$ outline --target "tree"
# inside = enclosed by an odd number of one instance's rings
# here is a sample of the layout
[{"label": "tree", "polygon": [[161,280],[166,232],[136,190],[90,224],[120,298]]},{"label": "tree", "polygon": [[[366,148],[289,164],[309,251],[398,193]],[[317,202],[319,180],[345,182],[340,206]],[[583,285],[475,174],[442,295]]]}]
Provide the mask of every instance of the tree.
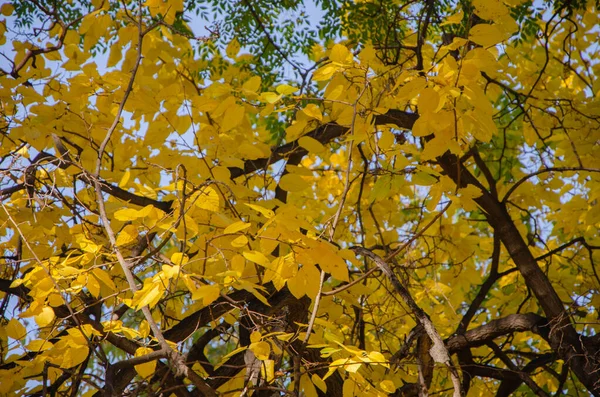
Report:
[{"label": "tree", "polygon": [[16,0],[2,5],[0,91],[1,111],[0,248],[0,395],[352,396],[507,395],[600,395],[600,279],[596,265],[600,259],[600,125],[597,3],[581,1],[464,0],[458,1],[272,1],[94,0]]}]

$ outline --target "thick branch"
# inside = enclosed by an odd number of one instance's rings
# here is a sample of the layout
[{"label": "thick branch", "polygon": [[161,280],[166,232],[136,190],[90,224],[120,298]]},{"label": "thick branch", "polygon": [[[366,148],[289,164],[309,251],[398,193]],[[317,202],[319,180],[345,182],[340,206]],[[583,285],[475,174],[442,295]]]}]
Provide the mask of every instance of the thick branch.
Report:
[{"label": "thick branch", "polygon": [[548,335],[547,321],[545,318],[533,313],[525,314],[512,314],[500,319],[493,320],[486,324],[468,331],[461,335],[456,335],[446,340],[446,347],[450,353],[455,353],[460,350],[484,345],[488,342],[498,337],[508,335],[515,332],[531,331],[547,339]]}]

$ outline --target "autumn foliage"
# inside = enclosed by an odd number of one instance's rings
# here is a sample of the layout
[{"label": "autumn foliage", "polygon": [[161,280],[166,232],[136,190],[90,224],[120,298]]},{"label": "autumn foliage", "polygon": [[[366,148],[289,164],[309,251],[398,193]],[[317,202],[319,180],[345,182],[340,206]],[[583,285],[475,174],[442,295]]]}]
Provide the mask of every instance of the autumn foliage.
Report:
[{"label": "autumn foliage", "polygon": [[466,0],[462,1],[300,1],[69,0],[15,0],[1,4],[0,32],[0,396],[379,396],[600,395],[600,204],[600,71],[598,37],[599,11],[593,1]]}]

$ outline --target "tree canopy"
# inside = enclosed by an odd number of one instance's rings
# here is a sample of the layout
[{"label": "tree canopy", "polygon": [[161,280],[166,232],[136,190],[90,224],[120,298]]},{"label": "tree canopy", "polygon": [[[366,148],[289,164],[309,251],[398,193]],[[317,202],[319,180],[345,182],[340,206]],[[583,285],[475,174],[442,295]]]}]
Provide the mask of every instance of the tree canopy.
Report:
[{"label": "tree canopy", "polygon": [[598,42],[600,11],[595,1],[452,0],[273,1],[169,0],[12,0],[0,5],[0,393],[7,396],[417,396],[600,395],[600,204],[600,49]]}]

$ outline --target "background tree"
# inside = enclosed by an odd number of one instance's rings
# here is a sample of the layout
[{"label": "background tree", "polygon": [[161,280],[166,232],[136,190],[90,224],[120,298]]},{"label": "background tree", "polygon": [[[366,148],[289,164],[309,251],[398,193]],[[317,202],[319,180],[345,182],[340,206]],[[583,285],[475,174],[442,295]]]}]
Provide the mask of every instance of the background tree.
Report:
[{"label": "background tree", "polygon": [[597,3],[581,1],[531,2],[517,0],[352,2],[127,0],[11,1],[1,5],[0,42],[3,58],[0,73],[0,223],[0,395],[252,395],[338,396],[431,395],[600,395],[599,276],[600,125]]}]

